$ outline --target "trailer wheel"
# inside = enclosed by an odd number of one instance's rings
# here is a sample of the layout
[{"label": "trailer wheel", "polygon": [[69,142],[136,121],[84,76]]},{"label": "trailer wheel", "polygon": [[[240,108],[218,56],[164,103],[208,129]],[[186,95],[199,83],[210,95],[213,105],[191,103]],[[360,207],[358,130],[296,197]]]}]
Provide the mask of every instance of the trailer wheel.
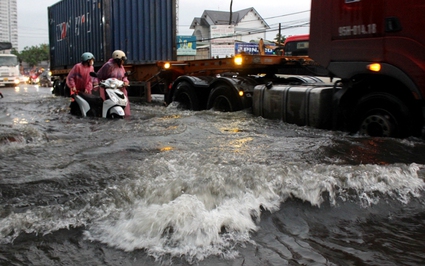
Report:
[{"label": "trailer wheel", "polygon": [[71,92],[69,87],[68,86],[64,80],[63,92],[63,96],[68,97],[72,96],[71,95]]},{"label": "trailer wheel", "polygon": [[237,111],[241,110],[240,104],[238,104],[238,100],[236,96],[233,92],[232,89],[227,86],[223,85],[222,85],[215,88],[213,89],[210,94],[208,98],[207,109],[211,109],[217,111],[226,112],[230,112]]},{"label": "trailer wheel", "polygon": [[184,109],[187,109],[197,111],[199,110],[199,101],[193,87],[187,82],[182,81],[178,84],[175,92],[173,96],[173,101],[178,102],[180,107]]},{"label": "trailer wheel", "polygon": [[401,138],[409,136],[413,133],[410,127],[412,121],[409,108],[399,99],[393,95],[385,93],[374,93],[365,96],[360,99],[354,111],[355,117],[355,125],[354,129],[363,135],[368,135],[374,137],[392,137]]},{"label": "trailer wheel", "polygon": [[60,96],[60,92],[61,82],[59,80],[55,80],[53,87],[52,93],[57,96]]}]

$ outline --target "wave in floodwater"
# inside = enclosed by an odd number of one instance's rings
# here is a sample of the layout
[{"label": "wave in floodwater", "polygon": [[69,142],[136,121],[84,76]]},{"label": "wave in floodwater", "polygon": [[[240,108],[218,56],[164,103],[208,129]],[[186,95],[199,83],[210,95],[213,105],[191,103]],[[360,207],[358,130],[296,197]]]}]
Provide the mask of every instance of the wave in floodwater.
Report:
[{"label": "wave in floodwater", "polygon": [[240,158],[224,155],[206,163],[203,154],[194,153],[190,154],[169,152],[141,161],[138,167],[131,168],[124,178],[97,191],[93,188],[86,193],[72,195],[69,202],[39,206],[27,206],[26,210],[20,213],[12,212],[2,218],[0,229],[3,244],[12,243],[14,238],[23,232],[28,233],[47,234],[65,228],[85,226],[87,240],[100,242],[127,251],[142,249],[155,258],[166,256],[180,257],[184,255],[188,261],[198,261],[213,255],[223,256],[229,259],[234,258],[238,255],[236,247],[247,242],[252,243],[251,234],[259,229],[258,225],[263,211],[278,212],[281,205],[289,199],[299,199],[319,208],[323,204],[338,205],[338,202],[355,201],[365,209],[384,200],[398,201],[407,204],[412,198],[419,197],[424,187],[423,177],[417,175],[421,168],[418,164],[382,166],[375,165],[341,166],[336,165],[282,164],[273,165],[236,163]]},{"label": "wave in floodwater", "polygon": [[[6,107],[8,115],[0,116],[1,131],[0,136],[0,196],[0,244],[8,246],[25,234],[46,235],[55,234],[63,229],[84,228],[83,241],[101,244],[130,253],[140,249],[159,261],[165,257],[182,258],[191,264],[216,256],[232,261],[241,256],[250,257],[244,249],[248,245],[263,247],[279,238],[285,247],[272,248],[282,261],[315,262],[326,264],[328,254],[315,245],[333,246],[335,242],[324,236],[314,244],[304,242],[304,253],[297,253],[292,240],[284,239],[280,234],[295,238],[295,242],[302,243],[313,234],[335,229],[310,225],[297,233],[287,233],[290,227],[298,228],[300,221],[294,218],[299,201],[311,206],[302,210],[306,217],[313,216],[332,220],[335,225],[344,222],[349,212],[354,221],[368,213],[373,214],[375,206],[385,205],[381,219],[387,218],[388,213],[402,212],[393,206],[406,206],[415,201],[423,201],[424,184],[423,159],[418,151],[423,151],[423,142],[415,139],[399,140],[374,139],[297,126],[255,117],[247,111],[232,113],[219,113],[211,111],[194,112],[148,105],[132,105],[132,118],[116,121],[90,118],[82,119],[67,115],[67,99],[46,97],[24,105],[12,102]],[[276,236],[273,241],[261,233],[269,230],[265,216],[277,220],[292,217],[293,221],[272,231]],[[341,251],[350,253],[354,246],[349,245]],[[365,241],[358,231],[355,241]],[[421,212],[422,203],[411,212]],[[347,203],[354,204],[356,208],[348,207]],[[39,107],[39,112],[29,112]]]}]

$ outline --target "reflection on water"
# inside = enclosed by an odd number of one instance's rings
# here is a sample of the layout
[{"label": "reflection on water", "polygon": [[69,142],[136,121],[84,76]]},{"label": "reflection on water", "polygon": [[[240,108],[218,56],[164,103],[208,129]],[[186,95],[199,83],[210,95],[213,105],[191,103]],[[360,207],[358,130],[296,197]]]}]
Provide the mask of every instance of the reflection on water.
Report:
[{"label": "reflection on water", "polygon": [[166,147],[161,147],[160,150],[161,152],[170,151],[174,150],[174,148],[170,146],[164,146]]},{"label": "reflection on water", "polygon": [[23,125],[24,124],[28,124],[28,121],[24,118],[15,118],[14,117],[13,122],[15,125],[19,124]]}]

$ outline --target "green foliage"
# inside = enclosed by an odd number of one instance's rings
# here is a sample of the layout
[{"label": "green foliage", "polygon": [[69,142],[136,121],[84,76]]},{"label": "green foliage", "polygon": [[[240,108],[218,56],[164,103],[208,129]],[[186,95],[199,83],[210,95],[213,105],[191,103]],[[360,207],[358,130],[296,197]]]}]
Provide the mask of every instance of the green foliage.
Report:
[{"label": "green foliage", "polygon": [[274,39],[276,42],[277,43],[283,44],[286,39],[286,36],[284,35],[279,35],[279,33],[277,33],[275,39]]},{"label": "green foliage", "polygon": [[17,56],[18,58],[18,60],[21,64],[22,62],[22,60],[20,58],[20,54],[14,47],[11,51],[11,54],[13,54]]},{"label": "green foliage", "polygon": [[36,46],[26,47],[20,53],[14,49],[13,48],[12,53],[18,56],[18,59],[20,63],[24,62],[28,63],[30,67],[32,67],[37,66],[40,62],[49,60],[49,48],[48,44],[41,44],[40,46]]}]

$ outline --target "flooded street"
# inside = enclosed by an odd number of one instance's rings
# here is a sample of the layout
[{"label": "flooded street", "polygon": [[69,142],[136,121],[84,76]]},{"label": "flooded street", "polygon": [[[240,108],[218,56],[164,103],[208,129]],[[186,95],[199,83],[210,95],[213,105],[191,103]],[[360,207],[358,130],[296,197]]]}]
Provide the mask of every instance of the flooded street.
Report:
[{"label": "flooded street", "polygon": [[0,265],[267,265],[422,265],[425,260],[425,141],[415,138],[403,139],[370,138],[297,126],[253,116],[249,110],[232,113],[182,111],[173,106],[163,107],[159,96],[153,103],[132,103],[132,118],[118,120],[74,117],[68,114],[69,98],[54,96],[48,88],[22,84],[15,88],[0,88],[4,98],[0,100]]}]

